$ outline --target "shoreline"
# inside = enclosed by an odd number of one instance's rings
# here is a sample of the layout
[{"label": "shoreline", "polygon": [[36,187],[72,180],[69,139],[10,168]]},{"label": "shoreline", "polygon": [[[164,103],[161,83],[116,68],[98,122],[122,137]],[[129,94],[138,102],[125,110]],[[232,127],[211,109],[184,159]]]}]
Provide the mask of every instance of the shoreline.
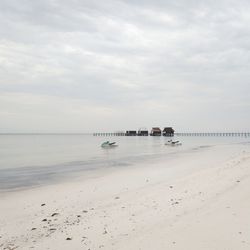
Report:
[{"label": "shoreline", "polygon": [[[200,146],[195,146],[184,149],[180,148],[180,151],[176,150],[178,148],[167,148],[171,150],[166,152],[166,154],[149,154],[137,156],[138,157],[133,156],[133,160],[127,158],[123,158],[112,160],[109,162],[105,162],[105,166],[100,167],[101,165],[101,160],[89,166],[88,167],[86,162],[82,161],[76,162],[66,162],[59,164],[43,166],[38,165],[34,166],[0,169],[0,189],[0,195],[3,193],[9,193],[23,191],[31,189],[41,188],[45,186],[48,186],[65,182],[75,181],[78,179],[85,179],[97,177],[105,174],[125,168],[138,168],[138,166],[145,167],[145,165],[159,164],[164,161],[168,161],[185,154],[196,153],[204,149],[221,145],[202,145]],[[242,145],[244,142],[238,143]],[[224,144],[225,147],[227,144]]]},{"label": "shoreline", "polygon": [[[0,180],[6,182],[5,178],[9,182],[6,186],[1,182],[0,189],[0,195],[2,193],[15,192],[52,185],[79,179],[78,175],[82,179],[94,178],[105,174],[125,168],[138,168],[138,166],[143,166],[157,163],[157,164],[183,154],[191,153],[195,150],[202,150],[202,148],[213,147],[210,145],[205,146],[199,146],[183,150],[179,151],[174,148],[168,148],[171,150],[166,152],[166,154],[148,154],[137,156],[132,156],[132,163],[131,158],[127,157],[106,161],[101,168],[101,160],[100,160],[87,166],[87,163],[83,161],[71,162],[66,162],[59,164],[43,166],[29,166],[25,167],[1,169],[0,172],[3,175]],[[19,176],[24,176],[27,181],[21,180]]]},{"label": "shoreline", "polygon": [[[61,157],[55,149],[56,157],[50,157],[49,161],[45,159],[42,147],[38,147],[38,151],[34,151],[35,155],[39,152],[37,159],[34,157],[30,160],[25,162],[24,159],[30,157],[26,149],[24,152],[24,157],[20,157],[20,152],[10,156],[6,157],[6,159],[1,161],[0,176],[0,192],[16,191],[19,189],[27,189],[35,187],[49,185],[58,182],[58,183],[75,179],[76,176],[92,175],[95,173],[107,171],[118,168],[129,167],[137,167],[137,165],[142,165],[155,162],[168,160],[172,157],[179,157],[180,154],[190,153],[194,151],[199,151],[205,148],[223,145],[227,145],[227,140],[222,140],[218,139],[215,143],[209,140],[205,142],[194,139],[193,143],[186,143],[180,148],[174,148],[164,145],[164,141],[157,143],[159,138],[155,138],[158,140],[152,140],[151,143],[147,141],[152,149],[150,150],[144,148],[144,152],[137,149],[144,146],[141,142],[137,148],[136,153],[129,152],[129,154],[124,153],[124,147],[111,153],[109,159],[109,150],[101,150],[95,147],[97,142],[94,143],[94,149],[97,150],[96,154],[98,157],[94,159],[87,154],[86,158],[80,152],[79,147],[76,155],[72,158],[72,151],[69,152],[69,157]],[[233,140],[229,145],[249,143],[248,141],[241,141]],[[111,155],[121,154],[121,157],[116,158]],[[53,151],[53,146],[49,149]],[[64,146],[62,150],[66,150]]]},{"label": "shoreline", "polygon": [[250,176],[250,153],[249,145],[222,145],[203,149],[191,154],[185,154],[165,162],[151,163],[145,166],[141,166],[117,169],[108,173],[83,180],[79,177],[72,182],[59,183],[37,188],[15,192],[1,194],[0,219],[0,246],[4,249],[27,249],[31,248],[38,249],[160,249],[249,249],[250,241],[250,219],[248,213],[250,206],[249,194]]}]

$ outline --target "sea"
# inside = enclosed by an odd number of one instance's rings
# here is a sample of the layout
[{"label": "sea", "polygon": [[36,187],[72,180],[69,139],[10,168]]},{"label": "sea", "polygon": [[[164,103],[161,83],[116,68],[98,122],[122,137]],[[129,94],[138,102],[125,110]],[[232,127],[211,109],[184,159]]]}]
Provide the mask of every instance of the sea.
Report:
[{"label": "sea", "polygon": [[[118,136],[110,137],[94,136],[90,134],[0,134],[0,191],[10,191],[35,186],[40,186],[64,180],[71,180],[77,177],[86,175],[91,172],[100,171],[105,172],[113,169],[140,166],[147,162],[161,159],[165,160],[172,157],[177,157],[181,154],[220,144],[243,143],[249,143],[250,137],[196,136],[186,136],[170,138],[169,137],[135,136]],[[164,145],[169,139],[181,141],[182,145],[173,147]],[[111,142],[116,142],[118,146],[113,148],[102,148],[101,144],[107,140]]]}]

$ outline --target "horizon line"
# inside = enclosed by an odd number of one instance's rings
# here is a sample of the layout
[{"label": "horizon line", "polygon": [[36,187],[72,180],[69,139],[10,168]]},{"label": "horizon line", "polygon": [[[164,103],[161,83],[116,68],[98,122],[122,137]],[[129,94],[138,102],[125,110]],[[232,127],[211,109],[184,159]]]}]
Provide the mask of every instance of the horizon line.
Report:
[{"label": "horizon line", "polygon": [[[96,134],[112,134],[125,133],[125,131],[118,131],[114,132],[0,132],[0,135],[79,135]],[[250,133],[250,131],[240,131],[236,132],[222,131],[204,132],[183,132],[175,131],[175,134],[191,134],[195,133],[200,134],[210,134],[215,133],[213,134],[226,133],[230,133],[234,134],[241,133]]]}]

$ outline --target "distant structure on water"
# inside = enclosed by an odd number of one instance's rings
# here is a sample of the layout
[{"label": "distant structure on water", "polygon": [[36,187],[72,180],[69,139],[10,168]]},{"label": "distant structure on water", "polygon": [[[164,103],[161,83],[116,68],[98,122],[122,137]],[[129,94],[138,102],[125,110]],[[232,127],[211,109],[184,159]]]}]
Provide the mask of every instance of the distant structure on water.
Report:
[{"label": "distant structure on water", "polygon": [[[161,129],[157,127],[153,127],[151,131],[150,136],[162,136],[160,135],[167,136],[175,136],[173,135],[180,136],[215,136],[228,137],[226,136],[235,137],[250,137],[250,132],[197,132],[199,133],[193,132],[175,132],[173,128],[171,127],[165,127],[162,132]],[[148,136],[149,134],[148,130],[144,128],[143,129],[139,129],[138,132],[135,130],[130,130],[125,132],[123,131],[119,131],[111,133],[109,132],[99,132],[93,133],[94,136]]]},{"label": "distant structure on water", "polygon": [[141,128],[138,130],[138,134],[136,135],[141,136],[148,136],[148,134],[149,134],[147,129],[145,128]]},{"label": "distant structure on water", "polygon": [[[173,128],[171,127],[166,127],[162,130],[158,127],[153,127],[150,133],[150,136],[162,136],[160,135],[167,136],[174,136],[174,132],[175,132]],[[126,131],[125,136],[147,136],[149,135],[149,131],[145,128],[140,128],[138,131],[138,132],[135,130],[130,130]]]},{"label": "distant structure on water", "polygon": [[138,133],[134,130],[129,130],[131,131],[126,131],[125,136],[136,136],[137,134]]},{"label": "distant structure on water", "polygon": [[161,136],[161,132],[162,133],[160,128],[158,127],[153,127],[151,131],[150,136]]},{"label": "distant structure on water", "polygon": [[174,136],[174,129],[171,127],[166,127],[162,130],[158,127],[154,127],[152,128],[150,134],[147,128],[142,127],[144,128],[139,128],[139,130],[138,131],[134,130],[127,130],[126,132],[120,131],[112,133],[95,133],[92,135],[97,136],[150,136],[148,135],[153,136]]},{"label": "distant structure on water", "polygon": [[175,132],[173,128],[171,127],[165,127],[162,134],[164,135],[162,136],[174,136],[174,132]]}]

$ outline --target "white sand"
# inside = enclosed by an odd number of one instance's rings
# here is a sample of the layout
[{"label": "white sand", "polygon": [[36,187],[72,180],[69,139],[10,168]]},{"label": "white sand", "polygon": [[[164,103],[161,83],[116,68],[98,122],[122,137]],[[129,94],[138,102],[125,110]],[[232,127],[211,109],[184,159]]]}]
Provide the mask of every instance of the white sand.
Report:
[{"label": "white sand", "polygon": [[250,145],[231,145],[200,149],[191,153],[187,153],[165,162],[150,163],[145,166],[125,168],[88,179],[78,179],[71,183],[67,182],[29,190],[0,194],[0,249],[86,249],[130,249],[155,250],[160,249],[225,250],[233,250],[250,249]]}]

